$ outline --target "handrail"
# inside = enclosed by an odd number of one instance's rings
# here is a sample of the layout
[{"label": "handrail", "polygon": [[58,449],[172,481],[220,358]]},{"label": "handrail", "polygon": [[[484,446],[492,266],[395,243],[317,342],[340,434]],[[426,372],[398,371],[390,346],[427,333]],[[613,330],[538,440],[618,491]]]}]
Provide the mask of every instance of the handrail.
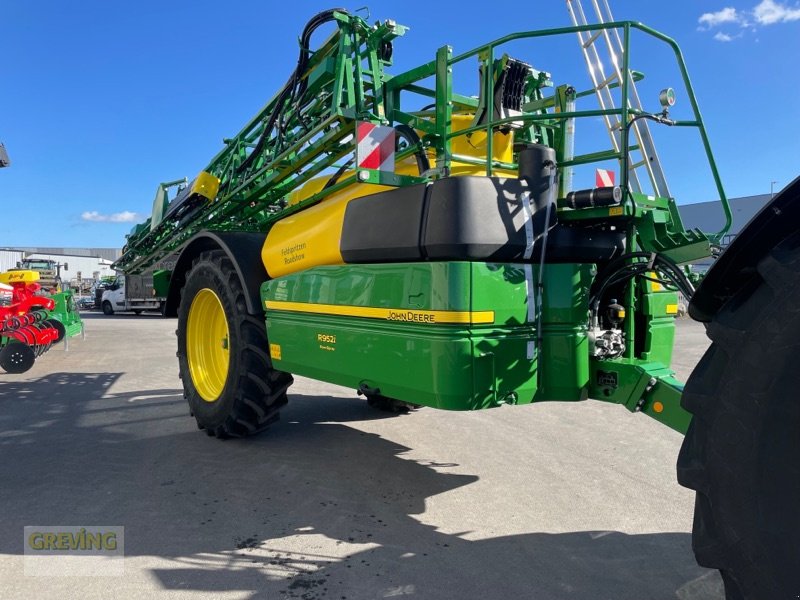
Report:
[{"label": "handrail", "polygon": [[[681,50],[674,39],[637,21],[613,21],[604,23],[539,30],[512,33],[454,56],[448,46],[441,48],[435,60],[390,78],[386,82],[387,94],[405,89],[419,81],[436,75],[437,121],[440,104],[452,108],[453,97],[452,90],[446,95],[445,91],[452,83],[448,81],[440,82],[441,78],[451,79],[453,65],[476,56],[485,67],[483,92],[486,104],[486,123],[452,132],[449,121],[436,127],[445,137],[436,143],[437,159],[442,165],[448,165],[452,157],[449,147],[449,140],[480,131],[486,132],[486,174],[491,176],[493,169],[493,132],[498,126],[512,122],[532,123],[545,121],[562,122],[566,119],[610,115],[619,115],[621,119],[622,157],[621,177],[624,191],[628,193],[627,179],[629,162],[627,130],[630,126],[628,117],[642,113],[628,107],[629,93],[629,55],[631,30],[637,30],[670,46],[675,56],[695,119],[677,121],[673,125],[683,127],[694,127],[699,130],[703,146],[725,216],[725,224],[717,233],[705,234],[717,244],[729,230],[732,224],[732,211],[722,183],[707,133]],[[606,30],[623,29],[624,48],[622,72],[626,75],[621,83],[622,105],[617,109],[597,110],[523,115],[494,119],[494,96],[492,88],[495,48],[514,40],[548,37]]]}]

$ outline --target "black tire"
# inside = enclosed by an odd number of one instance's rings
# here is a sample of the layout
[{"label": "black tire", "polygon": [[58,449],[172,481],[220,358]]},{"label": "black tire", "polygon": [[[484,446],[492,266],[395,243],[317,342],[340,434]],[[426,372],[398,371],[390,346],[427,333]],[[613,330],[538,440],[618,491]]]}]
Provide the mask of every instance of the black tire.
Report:
[{"label": "black tire", "polygon": [[102,304],[102,310],[105,315],[113,315],[114,313],[113,307],[109,301],[104,301]]},{"label": "black tire", "polygon": [[141,315],[143,311],[138,309],[131,311],[137,316]]},{"label": "black tire", "polygon": [[728,600],[800,599],[800,360],[800,244],[795,239],[777,248],[758,264],[758,280],[726,303],[707,328],[712,343],[686,384],[682,405],[694,415],[678,458],[678,481],[696,492],[693,547],[699,565],[721,570]]},{"label": "black tire", "polygon": [[[203,252],[195,261],[187,274],[178,311],[178,358],[184,394],[200,429],[205,429],[209,435],[221,438],[248,436],[262,431],[279,418],[278,412],[287,402],[286,391],[293,381],[290,374],[273,369],[268,351],[269,347],[263,313],[258,316],[248,314],[243,289],[233,264],[223,251]],[[214,402],[208,402],[201,397],[192,380],[187,355],[187,326],[189,311],[196,294],[203,289],[210,289],[217,295],[225,313],[228,326],[229,369],[222,392]]]},{"label": "black tire", "polygon": [[35,351],[27,344],[19,343],[11,343],[0,349],[0,367],[8,373],[13,374],[19,374],[27,372],[35,363],[36,355]]}]

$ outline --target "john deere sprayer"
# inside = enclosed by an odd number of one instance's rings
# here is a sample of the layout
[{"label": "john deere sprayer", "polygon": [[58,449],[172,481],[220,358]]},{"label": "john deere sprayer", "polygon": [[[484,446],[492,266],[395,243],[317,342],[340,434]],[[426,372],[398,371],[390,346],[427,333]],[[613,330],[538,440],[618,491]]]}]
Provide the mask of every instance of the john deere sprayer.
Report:
[{"label": "john deere sprayer", "polygon": [[[213,437],[240,437],[260,432],[277,419],[294,374],[351,387],[381,407],[425,406],[451,410],[475,410],[548,401],[600,400],[623,405],[687,434],[678,463],[679,483],[697,490],[694,548],[700,564],[721,569],[729,598],[791,598],[800,592],[800,410],[796,363],[800,318],[795,299],[800,288],[800,179],[778,194],[721,255],[696,291],[680,265],[714,254],[732,219],[680,49],[672,39],[637,22],[613,22],[606,5],[595,2],[591,24],[579,2],[567,2],[572,27],[515,33],[460,54],[443,45],[428,62],[405,72],[390,74],[395,42],[407,29],[391,20],[372,24],[340,8],[317,14],[303,29],[296,67],[280,90],[192,181],[178,179],[159,185],[150,219],[133,229],[116,267],[129,275],[152,270],[157,295],[167,297],[166,313],[178,317],[178,357],[185,396],[198,425]],[[707,164],[696,168],[712,175],[721,200],[721,231],[685,230],[655,147],[655,137],[694,129]],[[644,102],[631,39],[644,39],[667,50],[685,90],[686,119],[671,116],[675,93],[667,87]],[[690,316],[707,323],[713,343],[685,387],[669,368],[679,304],[688,301]],[[575,64],[588,66],[589,83],[583,86],[545,69],[546,52],[530,57],[505,50],[532,41],[543,47],[566,36],[580,38]],[[602,144],[592,151],[580,151],[580,132],[599,128]],[[582,184],[580,173],[588,168],[600,181]],[[174,268],[155,270],[166,259]]]}]

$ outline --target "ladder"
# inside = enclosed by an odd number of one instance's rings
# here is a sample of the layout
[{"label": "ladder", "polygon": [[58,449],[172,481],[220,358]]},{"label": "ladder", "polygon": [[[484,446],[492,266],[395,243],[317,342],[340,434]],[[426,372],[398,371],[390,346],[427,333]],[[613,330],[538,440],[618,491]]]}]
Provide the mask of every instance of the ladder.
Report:
[{"label": "ladder", "polygon": [[[623,44],[618,29],[602,29],[595,31],[582,31],[577,34],[597,99],[601,110],[608,110],[616,108],[612,89],[622,86]],[[671,197],[647,121],[640,118],[629,127],[634,137],[628,151],[628,183],[630,192],[643,193],[642,182],[648,179],[653,193],[659,197]],[[605,115],[604,119],[614,151],[620,153],[622,149],[622,125],[620,115]],[[580,0],[565,0],[574,27],[590,25]],[[614,22],[607,0],[590,0],[594,12],[595,24]],[[628,79],[628,109],[643,110],[631,69],[625,75]],[[601,55],[604,48],[610,63],[610,71],[607,75]],[[632,155],[638,151],[638,158]]]}]

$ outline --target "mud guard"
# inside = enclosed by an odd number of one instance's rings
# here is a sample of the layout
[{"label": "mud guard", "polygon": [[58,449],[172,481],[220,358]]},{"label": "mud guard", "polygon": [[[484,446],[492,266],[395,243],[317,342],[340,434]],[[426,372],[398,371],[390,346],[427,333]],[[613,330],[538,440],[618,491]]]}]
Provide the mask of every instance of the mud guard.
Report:
[{"label": "mud guard", "polygon": [[204,231],[193,237],[181,250],[172,273],[165,308],[165,316],[177,316],[181,290],[185,282],[185,277],[194,260],[201,252],[221,249],[232,262],[243,288],[248,313],[254,315],[263,314],[260,297],[260,285],[269,278],[261,261],[261,251],[266,235],[262,233],[236,232],[216,232]]}]

